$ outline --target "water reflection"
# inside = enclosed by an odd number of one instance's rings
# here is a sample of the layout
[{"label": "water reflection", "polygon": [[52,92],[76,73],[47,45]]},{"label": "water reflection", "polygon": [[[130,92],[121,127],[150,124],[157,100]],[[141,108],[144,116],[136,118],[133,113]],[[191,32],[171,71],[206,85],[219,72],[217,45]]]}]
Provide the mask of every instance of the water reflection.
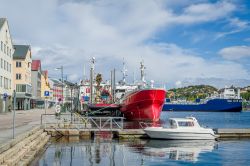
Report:
[{"label": "water reflection", "polygon": [[203,153],[212,152],[213,149],[217,147],[217,145],[216,141],[210,140],[194,140],[196,141],[188,140],[185,141],[181,140],[149,140],[145,145],[141,153],[147,156],[159,157],[172,160],[193,161],[198,161],[199,154]]},{"label": "water reflection", "polygon": [[31,165],[55,166],[74,165],[119,165],[150,165],[150,162],[161,164],[165,164],[169,161],[177,161],[194,162],[198,161],[199,155],[202,153],[208,153],[212,151],[216,146],[216,141],[180,141],[158,140],[112,140],[111,138],[104,136],[105,137],[99,136],[92,140],[88,138],[80,139],[77,137],[65,137],[61,139],[56,141],[52,141],[45,153],[35,162]]}]

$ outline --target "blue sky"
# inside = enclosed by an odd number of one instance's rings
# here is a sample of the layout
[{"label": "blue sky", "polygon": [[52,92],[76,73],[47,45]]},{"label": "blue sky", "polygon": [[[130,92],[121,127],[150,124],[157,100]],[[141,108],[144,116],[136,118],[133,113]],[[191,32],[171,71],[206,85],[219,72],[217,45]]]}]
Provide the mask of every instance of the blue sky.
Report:
[{"label": "blue sky", "polygon": [[53,69],[58,66],[64,65],[67,78],[75,82],[82,78],[84,64],[88,72],[90,58],[94,56],[97,60],[96,65],[96,72],[104,75],[105,79],[109,79],[110,72],[113,68],[117,68],[117,77],[121,79],[122,60],[125,59],[128,70],[128,81],[132,80],[134,74],[139,80],[139,62],[144,59],[146,67],[146,80],[153,80],[160,85],[164,84],[168,87],[183,86],[190,84],[209,84],[219,87],[234,85],[239,86],[250,85],[250,2],[246,0],[175,0],[126,0],[122,1],[110,0],[40,0],[36,1],[30,0],[15,1],[11,0],[0,0],[0,17],[7,17],[14,43],[19,44],[31,44],[33,58],[42,60],[43,69],[48,69],[51,77],[57,77],[61,75]]}]

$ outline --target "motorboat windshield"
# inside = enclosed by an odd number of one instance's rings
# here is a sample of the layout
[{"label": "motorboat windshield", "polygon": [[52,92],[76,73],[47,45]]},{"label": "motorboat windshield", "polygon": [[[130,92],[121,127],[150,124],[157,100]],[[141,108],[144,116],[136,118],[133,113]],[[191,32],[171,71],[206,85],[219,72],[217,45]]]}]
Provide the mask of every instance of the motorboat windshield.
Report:
[{"label": "motorboat windshield", "polygon": [[170,118],[169,120],[170,128],[175,129],[173,128],[184,127],[200,127],[200,125],[199,125],[197,120],[195,119],[197,118],[191,117],[188,117],[184,118]]}]

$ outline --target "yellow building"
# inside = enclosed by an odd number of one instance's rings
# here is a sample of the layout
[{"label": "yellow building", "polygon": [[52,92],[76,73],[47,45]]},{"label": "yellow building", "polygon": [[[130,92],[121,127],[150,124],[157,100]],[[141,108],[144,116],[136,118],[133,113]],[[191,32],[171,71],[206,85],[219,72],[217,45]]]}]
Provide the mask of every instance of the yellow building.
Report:
[{"label": "yellow building", "polygon": [[15,51],[13,55],[13,62],[12,67],[13,65],[13,69],[14,79],[13,77],[14,88],[16,91],[16,109],[21,110],[26,110],[30,109],[31,103],[32,92],[31,79],[31,65],[32,61],[31,57],[32,57],[31,53],[31,49],[29,45],[14,45]]}]

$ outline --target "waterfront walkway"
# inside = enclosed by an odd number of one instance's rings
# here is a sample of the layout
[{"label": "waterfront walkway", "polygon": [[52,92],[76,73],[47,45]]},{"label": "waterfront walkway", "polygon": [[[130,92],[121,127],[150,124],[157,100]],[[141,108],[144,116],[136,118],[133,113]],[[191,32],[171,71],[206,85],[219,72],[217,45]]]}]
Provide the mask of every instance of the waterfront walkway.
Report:
[{"label": "waterfront walkway", "polygon": [[[30,109],[32,110],[20,111],[16,111],[15,126],[16,126],[15,131],[15,136],[17,136],[27,131],[28,131],[37,126],[40,125],[41,114],[45,114],[45,110],[43,109]],[[13,136],[13,112],[10,112],[6,113],[0,114],[0,147],[4,144],[11,140]],[[51,109],[46,109],[46,112],[47,114],[51,114],[55,113],[55,109],[53,108],[49,108]]]}]

